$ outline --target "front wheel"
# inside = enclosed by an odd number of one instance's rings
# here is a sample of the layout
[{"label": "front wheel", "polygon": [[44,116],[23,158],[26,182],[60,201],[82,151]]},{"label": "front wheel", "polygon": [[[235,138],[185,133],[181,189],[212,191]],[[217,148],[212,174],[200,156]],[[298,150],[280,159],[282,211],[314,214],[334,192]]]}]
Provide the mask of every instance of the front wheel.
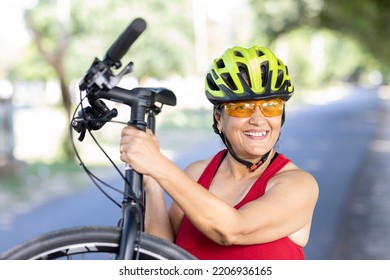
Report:
[{"label": "front wheel", "polygon": [[[78,259],[92,260],[103,259],[117,259],[120,241],[121,229],[116,227],[98,226],[83,226],[85,227],[69,228],[51,232],[44,234],[20,244],[0,255],[0,259],[39,260]],[[139,248],[135,248],[134,256],[138,256],[142,260],[187,260],[196,258],[181,248],[169,242],[145,233],[141,233]]]}]

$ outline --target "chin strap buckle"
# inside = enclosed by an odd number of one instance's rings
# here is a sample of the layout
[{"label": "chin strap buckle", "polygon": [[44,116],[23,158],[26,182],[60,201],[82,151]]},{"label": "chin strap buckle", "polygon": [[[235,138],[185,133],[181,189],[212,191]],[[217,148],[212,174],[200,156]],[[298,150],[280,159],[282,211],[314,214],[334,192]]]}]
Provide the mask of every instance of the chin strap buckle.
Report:
[{"label": "chin strap buckle", "polygon": [[263,163],[263,161],[261,160],[257,163],[256,163],[249,167],[250,172],[253,172],[257,170]]}]

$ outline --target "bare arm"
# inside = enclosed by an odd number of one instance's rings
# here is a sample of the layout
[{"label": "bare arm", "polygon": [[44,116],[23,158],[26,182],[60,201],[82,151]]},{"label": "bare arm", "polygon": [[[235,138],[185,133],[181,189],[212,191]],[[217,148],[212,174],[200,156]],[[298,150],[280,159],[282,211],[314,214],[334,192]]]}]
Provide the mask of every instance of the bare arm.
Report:
[{"label": "bare arm", "polygon": [[170,220],[168,213],[163,190],[160,186],[154,179],[150,177],[144,176],[145,178],[146,201],[145,218],[145,230],[150,234],[154,235],[172,242],[174,241],[174,232]]}]

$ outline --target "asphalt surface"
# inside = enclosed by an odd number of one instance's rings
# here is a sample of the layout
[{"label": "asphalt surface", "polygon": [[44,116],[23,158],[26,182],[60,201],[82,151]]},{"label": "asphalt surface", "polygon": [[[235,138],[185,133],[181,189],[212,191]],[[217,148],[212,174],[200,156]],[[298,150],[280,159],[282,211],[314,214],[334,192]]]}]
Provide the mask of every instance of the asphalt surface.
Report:
[{"label": "asphalt surface", "polygon": [[390,88],[382,89],[380,94],[381,100],[381,111],[379,116],[380,124],[373,138],[370,142],[362,167],[354,181],[350,192],[347,206],[344,214],[339,233],[339,237],[334,252],[333,259],[368,260],[390,260]]}]

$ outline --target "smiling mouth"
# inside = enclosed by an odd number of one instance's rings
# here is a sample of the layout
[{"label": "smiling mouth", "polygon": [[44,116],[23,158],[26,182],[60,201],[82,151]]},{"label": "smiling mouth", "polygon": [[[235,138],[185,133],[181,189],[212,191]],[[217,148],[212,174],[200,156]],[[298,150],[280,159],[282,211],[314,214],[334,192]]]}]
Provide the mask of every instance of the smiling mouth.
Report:
[{"label": "smiling mouth", "polygon": [[245,132],[243,133],[247,136],[256,137],[262,137],[266,135],[267,133],[267,131],[263,131],[261,132]]}]

